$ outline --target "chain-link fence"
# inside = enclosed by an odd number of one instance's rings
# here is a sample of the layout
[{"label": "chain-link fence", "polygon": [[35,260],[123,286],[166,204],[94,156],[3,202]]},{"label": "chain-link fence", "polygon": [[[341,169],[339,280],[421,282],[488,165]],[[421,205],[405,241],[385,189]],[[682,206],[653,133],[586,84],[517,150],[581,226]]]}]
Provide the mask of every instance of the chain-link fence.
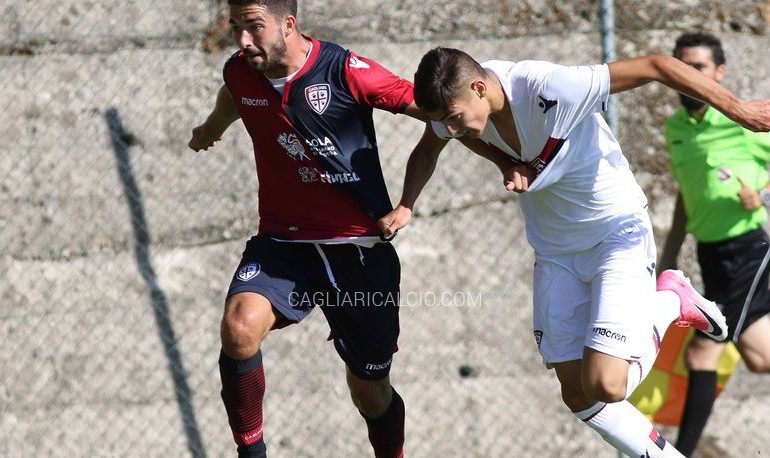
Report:
[{"label": "chain-link fence", "polygon": [[[257,228],[257,191],[251,144],[242,126],[236,123],[214,149],[197,155],[186,148],[190,129],[205,119],[221,81],[221,66],[233,47],[222,33],[224,8],[221,1],[1,1],[0,6],[0,152],[0,456],[232,456],[234,449],[219,395],[219,323],[225,291],[246,240]],[[407,405],[407,455],[423,457],[616,456],[598,436],[572,417],[562,405],[555,376],[542,367],[531,333],[531,252],[526,242],[515,196],[503,192],[494,166],[454,145],[443,153],[438,169],[422,196],[413,223],[396,241],[403,267],[400,351],[395,355],[392,379]],[[304,32],[337,41],[409,78],[425,50],[440,43],[463,48],[478,58],[543,59],[566,63],[599,62],[598,5],[594,2],[367,2],[301,1],[300,23]],[[271,457],[336,457],[370,455],[363,422],[349,401],[342,362],[335,355],[322,314],[317,312],[300,325],[273,333],[264,344],[266,378],[265,429]],[[688,2],[677,7],[655,1],[617,3],[619,57],[669,49],[677,30],[699,26],[723,33],[733,73],[727,84],[744,95],[768,94],[770,53],[766,34],[768,2]],[[622,142],[650,198],[658,236],[666,229],[672,205],[659,125],[673,110],[674,94],[657,85],[620,98]],[[742,372],[719,400],[701,452],[736,457],[769,453],[770,383]],[[375,114],[383,166],[393,200],[398,200],[406,159],[424,126],[403,116]],[[692,274],[692,247],[684,254]]]}]

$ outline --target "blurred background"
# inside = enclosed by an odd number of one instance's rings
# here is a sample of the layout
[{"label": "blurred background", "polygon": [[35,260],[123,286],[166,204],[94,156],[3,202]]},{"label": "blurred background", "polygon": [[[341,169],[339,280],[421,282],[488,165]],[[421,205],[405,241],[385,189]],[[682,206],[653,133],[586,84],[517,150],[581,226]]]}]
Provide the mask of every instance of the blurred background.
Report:
[{"label": "blurred background", "polygon": [[[239,121],[214,149],[196,154],[186,148],[191,129],[206,119],[221,83],[222,64],[235,49],[226,30],[226,1],[165,0],[122,2],[99,0],[0,1],[0,403],[0,456],[109,457],[113,456],[194,457],[234,456],[234,447],[219,396],[219,323],[226,290],[246,241],[257,230],[257,186],[251,142]],[[504,192],[495,167],[454,144],[443,153],[437,171],[421,197],[413,223],[394,241],[402,259],[402,332],[391,375],[407,406],[406,455],[417,457],[613,457],[617,454],[562,406],[555,376],[542,366],[531,331],[531,250],[526,242],[516,196]],[[603,61],[601,8],[598,1],[381,1],[300,0],[299,30],[318,38],[335,41],[411,80],[422,53],[439,44],[462,48],[480,59],[542,59],[570,65]],[[303,323],[271,334],[263,346],[266,373],[265,436],[271,457],[362,457],[371,454],[364,425],[348,398],[343,366],[327,338],[328,326],[318,310]],[[724,84],[744,98],[770,96],[770,1],[614,1],[613,37],[617,59],[670,50],[682,31],[707,30],[723,38],[730,70]],[[616,97],[619,139],[647,196],[658,242],[668,231],[675,187],[669,176],[661,126],[679,105],[675,92],[655,84]],[[770,454],[770,383],[741,366],[716,405],[697,454],[702,457],[744,457]],[[405,117],[378,112],[375,118],[382,162],[392,199],[399,200],[406,159],[424,126]],[[699,282],[692,241],[688,239],[679,265]],[[675,430],[663,429],[666,438],[675,439]]]}]

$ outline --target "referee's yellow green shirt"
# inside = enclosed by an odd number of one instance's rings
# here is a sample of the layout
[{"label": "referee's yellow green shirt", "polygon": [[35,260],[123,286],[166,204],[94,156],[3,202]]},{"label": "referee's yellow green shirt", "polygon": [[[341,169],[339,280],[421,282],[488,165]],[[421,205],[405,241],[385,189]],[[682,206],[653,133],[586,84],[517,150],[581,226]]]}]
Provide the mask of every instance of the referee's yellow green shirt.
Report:
[{"label": "referee's yellow green shirt", "polygon": [[748,186],[759,189],[768,183],[767,165],[770,160],[770,133],[755,133],[743,128],[714,108],[708,107],[701,123],[690,116],[683,107],[665,122],[665,138],[671,158],[671,173],[678,182],[683,199],[687,222],[686,230],[700,242],[714,242],[737,237],[761,226],[767,218],[767,212],[764,206],[754,211],[748,211],[743,208],[738,195],[741,186],[738,181],[739,176]]}]

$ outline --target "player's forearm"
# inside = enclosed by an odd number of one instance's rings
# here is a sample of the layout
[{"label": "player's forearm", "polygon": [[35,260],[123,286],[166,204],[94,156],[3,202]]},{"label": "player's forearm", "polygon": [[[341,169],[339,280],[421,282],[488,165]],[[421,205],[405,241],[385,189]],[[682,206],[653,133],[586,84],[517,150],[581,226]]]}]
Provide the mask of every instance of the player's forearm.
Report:
[{"label": "player's forearm", "polygon": [[435,169],[439,153],[437,152],[421,150],[418,146],[411,154],[408,160],[406,170],[402,195],[399,205],[413,210],[416,201],[425,186],[430,179]]},{"label": "player's forearm", "polygon": [[678,91],[703,101],[723,112],[732,119],[737,118],[740,107],[740,100],[726,88],[697,70],[673,57],[665,55],[653,55],[639,58],[609,63],[611,85],[610,92],[615,93],[636,88],[652,81],[656,81]]},{"label": "player's forearm", "polygon": [[505,174],[512,165],[514,161],[512,158],[501,151],[496,151],[483,150],[481,151],[474,151],[479,155],[485,158],[490,161],[497,166],[501,173]]},{"label": "player's forearm", "polygon": [[654,62],[660,76],[655,80],[669,87],[703,101],[722,112],[731,118],[735,118],[741,100],[727,89],[716,81],[675,58],[668,56],[654,56]]},{"label": "player's forearm", "polygon": [[515,161],[513,158],[498,148],[492,146],[478,139],[462,138],[461,141],[466,147],[476,154],[488,160],[497,166],[500,171],[504,174],[508,171]]},{"label": "player's forearm", "polygon": [[664,270],[670,268],[675,268],[677,264],[677,258],[686,236],[686,216],[681,195],[677,193],[677,197],[671,227],[663,245],[663,250],[660,259],[659,266],[659,270]]}]

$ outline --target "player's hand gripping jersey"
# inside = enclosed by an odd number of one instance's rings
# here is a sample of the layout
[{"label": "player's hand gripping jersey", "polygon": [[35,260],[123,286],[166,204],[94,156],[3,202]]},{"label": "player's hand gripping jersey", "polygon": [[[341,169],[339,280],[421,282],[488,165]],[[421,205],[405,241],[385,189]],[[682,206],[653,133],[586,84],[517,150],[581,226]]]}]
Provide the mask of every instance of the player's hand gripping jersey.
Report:
[{"label": "player's hand gripping jersey", "polygon": [[[530,163],[540,172],[520,201],[529,242],[539,254],[554,255],[585,250],[597,244],[616,229],[616,224],[631,215],[644,211],[646,198],[636,182],[616,140],[599,112],[605,109],[608,100],[610,84],[608,67],[604,65],[566,67],[542,61],[488,61],[481,65],[496,75],[510,104],[522,151],[514,151],[501,139],[492,122],[488,122],[480,138],[519,160]],[[434,122],[433,127],[438,137],[449,138],[448,132],[441,124]]]},{"label": "player's hand gripping jersey", "polygon": [[251,68],[240,50],[230,58],[224,68],[224,79],[247,130],[253,141],[259,185],[260,233],[270,233],[297,240],[312,240],[380,235],[375,221],[392,209],[380,166],[372,115],[373,107],[396,113],[402,111],[413,99],[412,84],[395,76],[373,61],[357,56],[337,45],[312,39],[312,48],[307,61],[294,77],[288,81],[281,95],[263,74]]}]

